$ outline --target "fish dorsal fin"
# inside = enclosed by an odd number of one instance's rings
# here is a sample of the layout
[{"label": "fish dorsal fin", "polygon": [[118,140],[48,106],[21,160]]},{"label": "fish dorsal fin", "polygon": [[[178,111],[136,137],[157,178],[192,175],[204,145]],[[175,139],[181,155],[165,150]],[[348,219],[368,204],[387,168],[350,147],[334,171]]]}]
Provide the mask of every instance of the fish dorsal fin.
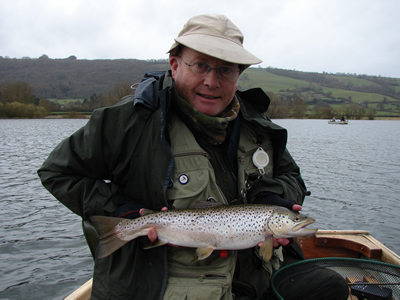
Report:
[{"label": "fish dorsal fin", "polygon": [[223,205],[225,205],[224,203],[209,201],[199,200],[195,202],[193,207],[191,208],[211,208]]}]

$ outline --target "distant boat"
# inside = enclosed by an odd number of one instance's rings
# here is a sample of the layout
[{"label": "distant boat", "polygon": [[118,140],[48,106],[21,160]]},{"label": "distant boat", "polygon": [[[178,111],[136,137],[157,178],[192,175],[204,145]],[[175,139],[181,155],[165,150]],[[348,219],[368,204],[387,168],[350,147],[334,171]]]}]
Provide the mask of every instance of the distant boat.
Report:
[{"label": "distant boat", "polygon": [[348,123],[348,121],[346,120],[338,120],[332,119],[328,121],[328,124],[338,124],[347,125]]}]

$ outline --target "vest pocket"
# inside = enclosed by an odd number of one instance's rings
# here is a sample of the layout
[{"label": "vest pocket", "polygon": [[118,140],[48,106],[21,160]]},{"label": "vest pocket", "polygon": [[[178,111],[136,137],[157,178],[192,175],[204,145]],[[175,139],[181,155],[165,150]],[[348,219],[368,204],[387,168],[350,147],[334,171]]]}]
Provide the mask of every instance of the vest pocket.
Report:
[{"label": "vest pocket", "polygon": [[231,285],[235,268],[237,254],[236,251],[230,251],[229,257],[222,258],[217,251],[213,252],[210,257],[194,264],[190,263],[196,250],[194,248],[174,247],[170,247],[168,254],[168,282],[166,292],[164,299],[232,299],[232,289]]},{"label": "vest pocket", "polygon": [[[173,299],[174,300],[212,300],[221,299],[223,295],[222,289],[222,285],[216,285],[188,286],[183,283],[179,278],[169,278],[169,282],[173,282],[174,286],[168,286],[164,295],[164,299],[169,300]],[[174,281],[180,282],[181,286],[176,284]]]},{"label": "vest pocket", "polygon": [[197,201],[206,201],[210,196],[218,201],[216,202],[226,203],[222,194],[216,183],[214,171],[205,152],[199,151],[185,151],[187,152],[174,153],[175,165],[171,178],[172,184],[167,190],[167,196],[168,200],[172,200],[174,208],[189,208],[194,206]]},{"label": "vest pocket", "polygon": [[209,181],[209,174],[208,170],[203,170],[189,171],[185,170],[187,171],[176,172],[175,171],[171,177],[173,184],[173,186],[167,190],[167,196],[169,200],[174,200],[173,206],[176,208],[188,208],[193,206],[196,201],[203,200],[203,201],[207,199],[207,188]]},{"label": "vest pocket", "polygon": [[205,273],[171,272],[169,274],[167,289],[164,295],[164,299],[178,299],[176,300],[185,299],[205,300],[222,299],[232,299],[230,284],[230,281],[225,274],[211,272],[208,270],[209,273]]}]

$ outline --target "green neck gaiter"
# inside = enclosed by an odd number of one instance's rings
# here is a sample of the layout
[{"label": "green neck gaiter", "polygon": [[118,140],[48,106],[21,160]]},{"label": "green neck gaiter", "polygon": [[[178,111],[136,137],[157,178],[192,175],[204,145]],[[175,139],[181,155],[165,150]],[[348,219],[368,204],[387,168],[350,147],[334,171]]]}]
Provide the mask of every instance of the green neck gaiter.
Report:
[{"label": "green neck gaiter", "polygon": [[192,120],[195,130],[206,135],[208,137],[208,141],[213,145],[223,144],[227,135],[227,128],[230,122],[236,119],[240,109],[240,105],[236,95],[226,109],[222,112],[220,116],[214,117],[208,116],[200,112],[182,98],[174,90],[174,97],[180,109]]}]

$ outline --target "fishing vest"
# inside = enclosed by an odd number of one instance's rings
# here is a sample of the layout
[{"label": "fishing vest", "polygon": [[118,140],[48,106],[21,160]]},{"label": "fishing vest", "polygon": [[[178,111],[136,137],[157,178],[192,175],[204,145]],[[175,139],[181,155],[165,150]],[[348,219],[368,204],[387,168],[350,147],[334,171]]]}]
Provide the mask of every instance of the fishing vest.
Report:
[{"label": "fishing vest", "polygon": [[[217,184],[214,171],[207,152],[200,147],[191,131],[174,113],[168,126],[171,143],[171,151],[175,161],[175,165],[171,177],[170,186],[167,191],[167,199],[173,203],[173,208],[189,208],[194,206],[197,201],[209,200],[215,202],[228,204],[228,201]],[[194,264],[191,262],[195,254],[195,248],[169,247],[168,252],[168,285],[163,299],[232,299],[232,282],[237,256],[237,251],[227,251],[228,257],[221,257],[219,250],[214,251],[209,257]],[[247,180],[250,175],[273,177],[272,144],[266,135],[260,142],[260,134],[242,121],[237,157],[238,157],[238,194],[242,203],[247,203],[246,194],[250,188]],[[261,149],[266,152],[270,158],[267,166],[263,168],[256,167],[253,162],[254,153]]]}]

